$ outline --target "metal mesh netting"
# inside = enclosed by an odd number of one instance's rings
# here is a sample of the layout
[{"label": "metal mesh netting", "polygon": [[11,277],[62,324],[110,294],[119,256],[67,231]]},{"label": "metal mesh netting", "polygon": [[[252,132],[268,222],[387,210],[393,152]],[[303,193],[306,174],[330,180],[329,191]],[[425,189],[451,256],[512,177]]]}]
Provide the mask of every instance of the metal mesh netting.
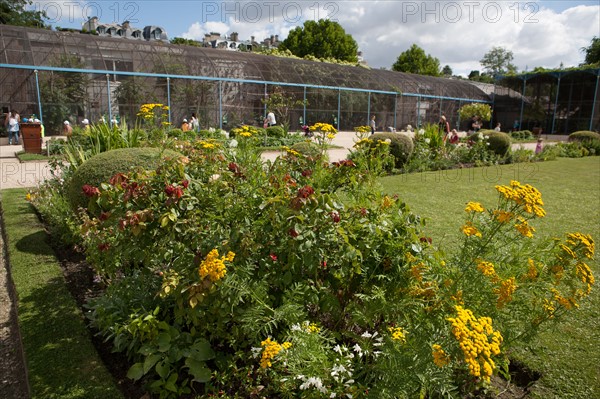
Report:
[{"label": "metal mesh netting", "polygon": [[[351,130],[354,126],[367,125],[370,115],[377,115],[378,128],[416,126],[427,122],[436,123],[441,113],[446,114],[453,126],[459,127],[457,111],[461,104],[473,101],[490,102],[490,96],[467,81],[436,78],[389,71],[322,63],[303,60],[139,40],[107,38],[87,34],[25,28],[0,25],[0,64],[41,67],[37,76],[32,70],[0,68],[1,101],[25,115],[38,109],[35,76],[39,77],[40,95],[46,121],[54,107],[67,107],[69,118],[95,120],[109,114],[132,120],[142,103],[171,104],[171,122],[176,126],[195,111],[204,127],[223,125],[228,128],[240,123],[260,123],[265,112],[264,99],[277,89],[298,100],[306,100],[306,109],[301,105],[290,110],[289,120],[291,129],[298,129],[301,122],[309,123],[322,122],[337,123],[340,129]],[[65,82],[75,82],[75,86],[85,88],[77,92],[73,91],[66,99],[52,93],[52,89]],[[52,71],[42,70],[44,66],[56,68]],[[69,68],[69,72],[61,72],[59,68]],[[139,76],[128,76],[133,71]]]}]

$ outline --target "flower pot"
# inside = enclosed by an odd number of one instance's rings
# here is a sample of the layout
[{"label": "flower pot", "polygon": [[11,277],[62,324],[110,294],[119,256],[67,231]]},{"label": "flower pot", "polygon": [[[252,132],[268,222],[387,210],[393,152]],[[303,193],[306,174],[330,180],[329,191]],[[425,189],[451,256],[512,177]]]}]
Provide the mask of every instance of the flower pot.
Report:
[{"label": "flower pot", "polygon": [[42,154],[42,147],[41,126],[40,124],[32,123],[20,123],[20,131],[23,144],[24,151],[28,153]]}]

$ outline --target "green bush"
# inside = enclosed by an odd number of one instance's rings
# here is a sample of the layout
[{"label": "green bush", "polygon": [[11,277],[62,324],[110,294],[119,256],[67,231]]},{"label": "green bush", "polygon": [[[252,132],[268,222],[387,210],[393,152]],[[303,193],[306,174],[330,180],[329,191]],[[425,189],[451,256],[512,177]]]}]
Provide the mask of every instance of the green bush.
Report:
[{"label": "green bush", "polygon": [[394,156],[396,168],[400,168],[406,164],[410,157],[414,149],[414,144],[412,139],[405,135],[388,132],[381,133],[376,133],[370,136],[370,139],[375,142],[380,141],[390,140],[390,154]]},{"label": "green bush", "polygon": [[311,157],[316,158],[321,155],[321,151],[318,145],[312,142],[303,141],[298,143],[293,144],[291,148],[301,154]]},{"label": "green bush", "polygon": [[266,129],[266,133],[268,137],[270,137],[281,138],[286,136],[286,131],[280,126],[271,126]]},{"label": "green bush", "polygon": [[88,198],[83,194],[82,187],[86,185],[97,187],[104,182],[108,182],[116,173],[126,173],[135,168],[153,169],[158,165],[161,158],[168,157],[175,157],[181,154],[170,150],[163,150],[155,148],[130,148],[126,149],[120,149],[104,152],[91,158],[82,164],[75,172],[67,184],[66,189],[67,198],[74,209],[87,206]]},{"label": "green bush", "polygon": [[526,140],[533,139],[534,137],[532,132],[528,130],[523,130],[521,131],[515,131],[510,133],[510,137],[511,137],[518,140]]},{"label": "green bush", "polygon": [[505,133],[501,132],[497,132],[493,130],[480,130],[479,132],[470,136],[469,139],[476,142],[480,140],[482,137],[486,137],[489,144],[489,149],[496,154],[501,156],[505,156],[508,152],[511,147],[511,140],[509,135]]},{"label": "green bush", "polygon": [[569,136],[568,141],[571,142],[581,142],[589,140],[599,140],[600,142],[600,134],[595,132],[589,131],[576,131],[578,132],[571,133]]}]

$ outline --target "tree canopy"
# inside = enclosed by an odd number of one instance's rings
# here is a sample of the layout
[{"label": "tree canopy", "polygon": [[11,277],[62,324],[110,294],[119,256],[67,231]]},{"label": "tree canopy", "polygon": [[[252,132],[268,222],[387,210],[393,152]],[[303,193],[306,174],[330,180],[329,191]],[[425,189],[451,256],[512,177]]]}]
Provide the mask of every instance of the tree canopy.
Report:
[{"label": "tree canopy", "polygon": [[480,62],[486,72],[493,77],[496,75],[506,74],[507,72],[514,73],[517,71],[516,66],[511,63],[514,57],[512,52],[502,47],[494,47],[484,55]]},{"label": "tree canopy", "polygon": [[452,68],[448,65],[445,65],[443,69],[442,70],[442,74],[445,76],[452,76],[453,72]]},{"label": "tree canopy", "polygon": [[409,49],[399,55],[395,63],[393,64],[392,69],[395,71],[411,73],[423,75],[436,76],[440,76],[440,63],[438,59],[430,55],[426,54],[424,50],[415,44],[413,44]]},{"label": "tree canopy", "polygon": [[26,7],[32,4],[33,0],[0,0],[0,24],[34,27],[42,28],[45,27],[44,20],[46,16],[44,12],[26,10]]},{"label": "tree canopy", "polygon": [[585,58],[585,64],[588,65],[600,64],[600,37],[595,37],[591,40],[591,44],[587,47],[582,48],[586,55]]},{"label": "tree canopy", "polygon": [[288,50],[293,54],[299,57],[303,57],[310,55],[319,58],[332,58],[343,61],[354,62],[358,61],[357,53],[358,49],[358,45],[351,35],[346,33],[339,23],[328,20],[322,19],[317,22],[310,20],[305,22],[303,27],[297,27],[292,30],[284,41],[279,45],[279,49],[284,50]]}]

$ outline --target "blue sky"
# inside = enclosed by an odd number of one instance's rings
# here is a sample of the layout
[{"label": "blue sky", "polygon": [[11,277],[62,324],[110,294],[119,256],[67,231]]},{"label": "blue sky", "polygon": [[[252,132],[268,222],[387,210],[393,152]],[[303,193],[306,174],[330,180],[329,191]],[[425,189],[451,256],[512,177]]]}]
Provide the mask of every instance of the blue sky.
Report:
[{"label": "blue sky", "polygon": [[251,0],[243,2],[186,0],[163,1],[155,0],[131,1],[65,1],[33,0],[33,7],[47,11],[53,26],[80,28],[86,17],[97,15],[102,22],[123,22],[126,18],[135,26],[157,25],[165,28],[170,38],[183,37],[201,40],[205,33],[216,32],[223,34],[239,33],[240,39],[249,39],[252,35],[259,41],[271,35],[284,39],[291,29],[308,19],[329,18],[339,23],[357,41],[365,59],[374,68],[390,68],[400,53],[407,49],[414,43],[439,60],[442,66],[449,64],[455,74],[467,75],[471,70],[482,69],[479,61],[488,50],[495,46],[501,46],[513,52],[514,62],[520,70],[530,70],[537,66],[552,67],[577,65],[583,61],[582,47],[588,46],[593,36],[600,36],[600,1],[479,1],[475,0],[453,1],[399,1],[395,0],[303,1]]}]

